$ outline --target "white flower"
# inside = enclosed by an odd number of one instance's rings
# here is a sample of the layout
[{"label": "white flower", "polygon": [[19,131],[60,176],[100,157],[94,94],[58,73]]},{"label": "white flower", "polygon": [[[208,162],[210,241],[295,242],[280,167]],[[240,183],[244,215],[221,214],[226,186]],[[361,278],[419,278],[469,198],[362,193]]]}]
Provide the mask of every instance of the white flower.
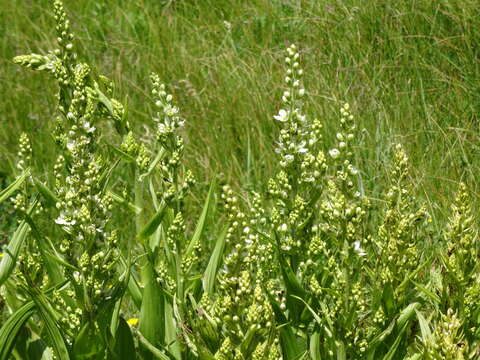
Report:
[{"label": "white flower", "polygon": [[329,151],[329,155],[334,159],[338,158],[340,154],[340,151],[338,149],[334,148]]},{"label": "white flower", "polygon": [[290,163],[294,160],[294,156],[290,154],[288,154],[284,156],[284,158],[287,163]]},{"label": "white flower", "polygon": [[278,115],[277,115],[274,116],[274,119],[279,121],[282,122],[286,122],[288,119],[288,112],[286,110],[282,109],[280,109]]},{"label": "white flower", "polygon": [[359,240],[358,240],[354,242],[354,251],[358,253],[359,256],[363,256],[367,255],[367,254],[363,248],[361,248]]},{"label": "white flower", "polygon": [[69,221],[64,218],[63,215],[61,215],[55,220],[55,224],[56,223],[60,225],[70,226],[75,224],[77,222],[74,220]]},{"label": "white flower", "polygon": [[85,122],[83,125],[84,130],[88,133],[90,133],[94,132],[96,128],[93,126],[91,126],[90,122]]},{"label": "white flower", "polygon": [[305,92],[305,90],[306,89],[303,88],[299,89],[298,93],[300,97],[304,96]]}]

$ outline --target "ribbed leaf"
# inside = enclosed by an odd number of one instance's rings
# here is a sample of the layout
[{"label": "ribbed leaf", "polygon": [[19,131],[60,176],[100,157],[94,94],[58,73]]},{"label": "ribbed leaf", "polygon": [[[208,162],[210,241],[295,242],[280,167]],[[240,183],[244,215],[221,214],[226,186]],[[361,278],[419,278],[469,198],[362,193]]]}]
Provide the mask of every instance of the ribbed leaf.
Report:
[{"label": "ribbed leaf", "polygon": [[142,267],[142,281],[144,286],[139,323],[139,331],[148,342],[154,345],[164,340],[165,335],[164,320],[164,299],[160,287],[155,278],[153,266],[149,261]]},{"label": "ribbed leaf", "polygon": [[35,303],[31,301],[25,304],[9,317],[0,329],[0,360],[7,360],[12,358],[10,353],[13,347],[19,333],[26,321],[31,317],[34,312],[35,308]]},{"label": "ribbed leaf", "polygon": [[177,360],[181,360],[182,356],[181,355],[180,343],[178,341],[177,324],[176,326],[175,318],[172,305],[169,300],[165,299],[165,317],[164,315],[165,321],[165,341],[168,350]]},{"label": "ribbed leaf", "polygon": [[320,349],[320,333],[318,332],[314,332],[311,337],[310,340],[309,352],[311,360],[321,360]]},{"label": "ribbed leaf", "polygon": [[227,224],[218,238],[206,269],[204,273],[203,280],[203,287],[205,292],[209,295],[213,295],[213,291],[217,272],[221,262],[225,245],[225,241],[229,226],[228,224]]},{"label": "ribbed leaf", "polygon": [[36,187],[39,192],[43,197],[45,200],[45,204],[48,206],[53,207],[58,203],[58,199],[52,190],[51,190],[39,180],[36,178],[34,178],[34,182]]},{"label": "ribbed leaf", "polygon": [[167,208],[168,208],[165,203],[160,206],[160,207],[157,212],[150,220],[142,229],[138,235],[138,238],[143,241],[146,239],[155,232],[160,225],[164,216],[165,216]]},{"label": "ribbed leaf", "polygon": [[72,355],[75,360],[100,359],[104,357],[105,347],[99,333],[94,324],[86,322],[75,339],[73,346],[73,350]]},{"label": "ribbed leaf", "polygon": [[115,339],[114,356],[116,360],[136,360],[136,353],[134,341],[132,333],[130,327],[124,319],[120,317],[118,327],[115,335]]},{"label": "ribbed leaf", "polygon": [[58,359],[63,360],[68,360],[70,359],[66,344],[54,317],[53,312],[49,303],[45,296],[41,294],[35,294],[31,294],[33,300],[38,308],[38,312],[43,322],[52,344],[53,349],[56,354]]},{"label": "ribbed leaf", "polygon": [[21,248],[30,229],[30,228],[26,221],[22,221],[19,225],[14,233],[10,242],[0,262],[0,286],[6,281],[14,269],[15,268],[16,260],[19,254]]},{"label": "ribbed leaf", "polygon": [[427,321],[424,317],[419,311],[415,310],[419,323],[421,332],[422,340],[423,344],[424,343],[431,339],[432,335],[430,328]]},{"label": "ribbed leaf", "polygon": [[213,197],[213,193],[215,188],[215,181],[212,181],[209,190],[207,197],[203,206],[202,212],[197,224],[194,234],[188,246],[184,255],[187,258],[193,250],[195,246],[199,241],[204,229],[205,222],[210,206],[211,201]]},{"label": "ribbed leaf", "polygon": [[0,204],[11,196],[15,191],[19,189],[30,174],[30,170],[28,167],[19,177],[6,188],[1,191],[0,192]]}]

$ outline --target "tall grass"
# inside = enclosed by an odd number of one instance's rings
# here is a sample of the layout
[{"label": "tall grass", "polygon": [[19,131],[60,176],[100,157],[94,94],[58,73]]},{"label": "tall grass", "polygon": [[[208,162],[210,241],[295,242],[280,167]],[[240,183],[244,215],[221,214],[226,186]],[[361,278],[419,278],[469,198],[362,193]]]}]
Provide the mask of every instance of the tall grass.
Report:
[{"label": "tall grass", "polygon": [[[14,58],[14,63],[45,73],[28,79],[29,96],[22,87],[21,77],[7,71],[5,110],[22,121],[5,123],[5,147],[19,150],[7,152],[5,172],[12,174],[0,194],[0,205],[12,212],[3,226],[8,233],[0,264],[3,323],[0,329],[0,358],[113,359],[479,359],[479,233],[475,212],[476,164],[475,83],[475,6],[419,2],[392,7],[358,3],[265,2],[200,4],[184,2],[105,4],[90,1],[71,25],[60,1],[54,0],[53,20],[49,6],[39,3],[24,10],[37,18],[20,18],[18,31],[9,31],[7,53],[23,45],[18,34],[31,28],[42,49]],[[17,7],[5,5],[4,21],[16,18]],[[56,34],[44,34],[40,29],[55,29]],[[11,136],[24,130],[18,141]]]}]

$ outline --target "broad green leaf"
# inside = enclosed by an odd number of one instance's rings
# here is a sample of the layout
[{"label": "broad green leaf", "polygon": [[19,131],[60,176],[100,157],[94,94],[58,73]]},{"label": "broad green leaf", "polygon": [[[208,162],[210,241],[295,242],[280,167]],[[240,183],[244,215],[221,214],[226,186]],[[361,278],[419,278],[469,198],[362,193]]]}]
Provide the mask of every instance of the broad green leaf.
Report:
[{"label": "broad green leaf", "polygon": [[43,322],[50,339],[51,345],[59,360],[68,360],[70,359],[66,344],[64,339],[61,333],[53,314],[53,310],[48,302],[47,298],[42,294],[37,294],[31,293],[32,299],[35,303],[37,307],[40,316]]},{"label": "broad green leaf", "polygon": [[297,360],[299,356],[302,352],[302,350],[290,324],[287,320],[283,312],[278,305],[273,299],[271,295],[269,295],[270,302],[274,313],[275,314],[276,322],[281,325],[277,326],[277,330],[280,336],[280,345],[282,350],[283,360]]},{"label": "broad green leaf", "polygon": [[52,190],[51,190],[39,180],[37,178],[33,178],[36,187],[39,192],[43,197],[45,200],[46,205],[50,206],[51,207],[55,207],[59,200]]},{"label": "broad green leaf", "polygon": [[16,264],[16,260],[19,254],[21,248],[29,232],[30,228],[26,221],[22,221],[17,228],[13,235],[11,240],[6,249],[1,259],[0,264],[0,286],[6,281],[14,269]]},{"label": "broad green leaf", "polygon": [[139,332],[137,332],[137,336],[139,340],[139,341],[156,359],[165,360],[171,360],[164,352],[156,347],[150,342]]},{"label": "broad green leaf", "polygon": [[279,253],[279,256],[281,267],[282,276],[286,287],[287,293],[287,307],[291,312],[292,317],[297,321],[299,320],[304,309],[305,305],[306,292],[300,284],[297,278],[289,265],[284,258],[283,254]]},{"label": "broad green leaf", "polygon": [[397,322],[397,326],[398,328],[402,328],[406,322],[408,322],[412,317],[414,315],[415,311],[420,305],[419,303],[411,303],[403,310],[402,311],[399,316]]},{"label": "broad green leaf", "polygon": [[11,351],[17,338],[17,336],[24,325],[30,317],[31,317],[35,310],[35,306],[34,302],[30,301],[21,307],[11,315],[8,318],[0,329],[0,360],[6,360],[11,359]]},{"label": "broad green leaf", "polygon": [[397,320],[393,320],[385,330],[374,338],[370,343],[370,351],[373,351],[374,347],[382,343],[392,332],[395,327],[396,321]]},{"label": "broad green leaf", "polygon": [[128,163],[136,163],[136,159],[131,156],[118,148],[114,146],[110,146],[111,149],[116,153],[124,160]]},{"label": "broad green leaf", "polygon": [[168,207],[164,202],[160,207],[156,213],[150,220],[142,229],[138,235],[138,238],[142,241],[146,240],[147,238],[155,232],[160,225]]},{"label": "broad green leaf", "polygon": [[424,294],[435,304],[440,304],[441,302],[441,300],[438,295],[437,295],[433,292],[424,286],[412,280],[411,281],[416,287],[418,289]]},{"label": "broad green leaf", "polygon": [[48,347],[48,346],[43,339],[37,339],[37,340],[30,342],[28,346],[28,359],[43,360],[54,360],[54,356],[50,347]]},{"label": "broad green leaf", "polygon": [[120,316],[118,324],[118,327],[115,334],[115,343],[114,352],[115,360],[136,360],[136,353],[134,341],[132,333],[130,328],[126,321]]},{"label": "broad green leaf", "polygon": [[130,210],[136,214],[138,215],[142,210],[143,209],[139,208],[119,195],[111,191],[109,191],[109,194],[113,200],[120,204],[124,205]]},{"label": "broad green leaf", "polygon": [[98,331],[93,323],[88,322],[85,323],[77,336],[74,341],[72,355],[75,360],[100,359],[104,357],[105,351],[105,345]]},{"label": "broad green leaf", "polygon": [[6,188],[1,191],[0,192],[0,204],[7,199],[17,190],[22,186],[23,182],[27,179],[30,174],[30,170],[28,167],[19,177]]},{"label": "broad green leaf", "polygon": [[345,344],[341,341],[337,341],[335,342],[336,348],[337,360],[345,360],[347,359],[346,354]]},{"label": "broad green leaf", "polygon": [[226,236],[229,228],[229,224],[227,224],[218,238],[206,269],[204,273],[203,280],[203,286],[204,290],[209,296],[213,295],[214,286],[217,272],[221,262],[225,245]]},{"label": "broad green leaf", "polygon": [[173,310],[173,307],[169,300],[165,299],[165,317],[164,315],[165,321],[165,342],[167,346],[168,351],[178,360],[182,360],[180,345],[178,341],[179,335],[177,331],[177,327]]},{"label": "broad green leaf", "polygon": [[137,282],[133,277],[134,276],[130,276],[128,283],[128,290],[134,302],[138,309],[140,309],[142,301],[142,292],[140,287]]},{"label": "broad green leaf", "polygon": [[400,330],[394,342],[389,349],[388,353],[383,357],[383,360],[390,360],[394,359],[394,357],[398,349],[403,338],[403,336],[405,332],[409,322],[405,322],[403,326]]},{"label": "broad green leaf", "polygon": [[165,336],[164,309],[164,298],[159,285],[156,280],[153,265],[148,261],[143,265],[142,272],[142,281],[144,287],[139,322],[139,331],[147,341],[154,345],[160,343],[164,340]]},{"label": "broad green leaf", "polygon": [[143,181],[145,177],[150,176],[153,171],[158,163],[164,158],[167,153],[165,149],[165,148],[162,147],[154,159],[151,163],[147,172],[145,173],[140,175],[139,178],[140,181]]},{"label": "broad green leaf", "polygon": [[430,328],[427,321],[424,317],[419,311],[415,310],[415,312],[417,316],[419,322],[422,339],[423,344],[424,343],[431,339],[432,335]]},{"label": "broad green leaf", "polygon": [[41,234],[36,225],[31,217],[27,214],[25,219],[28,223],[30,227],[32,235],[36,242],[42,257],[43,266],[46,268],[49,278],[51,284],[54,285],[59,283],[65,280],[63,274],[63,270],[60,264],[64,266],[71,267],[71,265],[66,263],[57,257],[54,245],[45,237]]},{"label": "broad green leaf", "polygon": [[310,338],[309,350],[310,358],[313,360],[321,360],[320,349],[320,334],[317,330],[316,332],[314,332]]},{"label": "broad green leaf", "polygon": [[384,288],[382,296],[382,300],[386,314],[390,316],[391,315],[395,312],[395,297],[393,288],[391,284],[387,283],[384,287]]},{"label": "broad green leaf", "polygon": [[207,217],[210,206],[211,201],[213,197],[213,193],[215,188],[215,181],[212,181],[209,190],[207,197],[203,206],[202,212],[197,224],[194,234],[188,246],[184,255],[186,258],[190,255],[193,250],[195,246],[199,241],[204,229],[205,221]]}]

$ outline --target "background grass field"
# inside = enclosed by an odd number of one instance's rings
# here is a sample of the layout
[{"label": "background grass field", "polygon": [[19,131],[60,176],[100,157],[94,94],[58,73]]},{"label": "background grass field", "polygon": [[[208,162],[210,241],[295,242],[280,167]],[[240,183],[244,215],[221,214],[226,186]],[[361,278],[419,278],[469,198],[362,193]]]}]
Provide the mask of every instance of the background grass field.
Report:
[{"label": "background grass field", "polygon": [[[384,2],[351,0],[341,1],[222,0],[132,1],[84,0],[65,2],[79,45],[80,55],[115,81],[117,98],[127,99],[130,122],[134,123],[138,133],[149,133],[145,125],[151,126],[148,84],[148,73],[157,71],[164,81],[171,84],[186,119],[187,161],[198,177],[207,182],[213,173],[222,173],[229,183],[251,187],[270,174],[273,163],[272,143],[276,138],[278,128],[270,115],[277,112],[283,84],[283,53],[286,43],[295,42],[301,47],[310,106],[308,112],[320,118],[327,130],[336,128],[339,101],[351,102],[363,137],[358,154],[367,187],[374,197],[379,176],[387,176],[378,168],[384,162],[394,141],[404,144],[409,155],[420,193],[428,199],[435,200],[434,214],[441,217],[447,210],[454,184],[461,179],[478,195],[479,151],[480,9],[474,0]],[[38,165],[53,154],[51,134],[55,105],[54,84],[38,73],[24,71],[10,61],[14,55],[32,52],[42,52],[54,47],[54,23],[49,0],[2,2],[0,6],[0,98],[0,170],[10,182],[20,132],[24,131],[31,135]]]}]

